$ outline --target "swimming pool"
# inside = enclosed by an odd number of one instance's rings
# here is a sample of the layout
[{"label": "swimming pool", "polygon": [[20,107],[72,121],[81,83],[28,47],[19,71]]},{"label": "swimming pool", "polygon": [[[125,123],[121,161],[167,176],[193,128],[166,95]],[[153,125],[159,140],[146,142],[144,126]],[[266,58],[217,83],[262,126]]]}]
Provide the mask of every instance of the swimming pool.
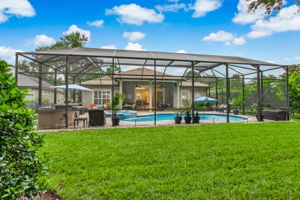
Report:
[{"label": "swimming pool", "polygon": [[[135,118],[136,116],[136,111],[128,111],[124,110],[120,110],[116,112],[117,116],[120,117],[121,121],[123,119],[128,119]],[[112,111],[105,111],[106,117],[111,117],[112,113]]]},{"label": "swimming pool", "polygon": [[[209,121],[222,122],[226,122],[226,115],[224,114],[199,114],[200,118],[200,121]],[[134,117],[131,118],[121,119],[122,121],[135,122],[145,122],[154,121],[154,115],[152,114],[148,115],[138,115]],[[176,114],[174,113],[162,113],[156,115],[156,119],[157,121],[161,121],[174,120],[174,118]],[[237,122],[246,121],[247,119],[246,117],[234,116],[230,115],[230,119],[229,117],[230,122]],[[182,115],[182,119],[184,122],[184,116],[186,115]]]}]

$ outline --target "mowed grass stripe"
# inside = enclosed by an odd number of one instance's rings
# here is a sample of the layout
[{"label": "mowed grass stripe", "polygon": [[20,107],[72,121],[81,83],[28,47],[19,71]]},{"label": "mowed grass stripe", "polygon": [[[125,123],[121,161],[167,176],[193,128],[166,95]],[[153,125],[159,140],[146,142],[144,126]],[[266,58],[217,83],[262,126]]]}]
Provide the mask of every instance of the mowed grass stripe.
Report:
[{"label": "mowed grass stripe", "polygon": [[300,144],[300,123],[290,122],[286,123],[240,124],[222,124],[216,125],[194,126],[163,127],[93,130],[50,133],[45,134],[46,145],[41,152],[47,152],[49,160],[48,164],[50,172],[49,178],[50,186],[55,189],[66,199],[202,199],[253,199],[262,198],[281,199],[296,198],[300,196]]}]

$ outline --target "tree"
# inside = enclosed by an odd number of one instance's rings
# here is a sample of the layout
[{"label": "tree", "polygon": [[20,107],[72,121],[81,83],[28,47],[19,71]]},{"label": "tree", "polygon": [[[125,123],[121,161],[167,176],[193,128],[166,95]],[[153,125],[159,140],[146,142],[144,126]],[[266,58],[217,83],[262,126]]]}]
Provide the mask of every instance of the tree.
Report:
[{"label": "tree", "polygon": [[298,72],[299,68],[300,68],[299,66],[297,71],[297,66],[294,66],[296,70],[293,70],[289,76],[289,90],[290,102],[290,106],[293,112],[300,112],[300,73]]},{"label": "tree", "polygon": [[33,131],[36,122],[36,116],[35,111],[26,106],[25,96],[28,91],[19,89],[18,90],[16,81],[12,74],[8,73],[9,65],[5,62],[0,60],[0,199],[15,199],[23,195],[30,197],[35,196],[41,189],[41,184],[40,179],[44,172],[44,168],[37,155],[37,150],[43,145],[42,137]]},{"label": "tree", "polygon": [[[279,11],[282,7],[285,1],[283,0],[254,0],[256,1],[250,0],[246,0],[251,2],[248,7],[248,11],[251,12],[255,12],[259,7],[263,7],[265,9],[265,13],[267,14],[271,14],[273,10],[274,11]],[[300,6],[300,0],[294,0],[296,5]]]},{"label": "tree", "polygon": [[[88,40],[88,38],[84,35],[78,32],[77,32],[66,35],[65,35],[58,40],[55,44],[48,46],[41,46],[37,48],[36,47],[36,51],[42,51],[60,49],[71,48],[84,47],[84,46]],[[23,60],[19,65],[19,69],[24,72],[38,72],[39,64],[35,62],[28,62],[27,60]],[[43,81],[49,82],[51,84],[55,83],[54,82],[54,76],[51,74],[47,74],[49,72],[53,72],[53,69],[44,66],[41,71],[46,74],[43,74],[42,73],[42,77]],[[84,65],[89,61],[83,60],[79,62],[78,61],[77,65]],[[58,82],[62,82],[61,77],[58,77]]]},{"label": "tree", "polygon": [[50,46],[42,46],[37,48],[36,51],[40,51],[57,49],[74,48],[80,47],[84,47],[84,46],[88,40],[88,38],[84,35],[78,32],[75,32],[60,38],[60,41],[58,41],[54,44]]},{"label": "tree", "polygon": [[[122,73],[121,72],[121,67],[120,66],[114,65],[114,74]],[[113,66],[112,65],[108,67],[107,66],[106,73],[108,74],[112,74],[113,70]]]}]

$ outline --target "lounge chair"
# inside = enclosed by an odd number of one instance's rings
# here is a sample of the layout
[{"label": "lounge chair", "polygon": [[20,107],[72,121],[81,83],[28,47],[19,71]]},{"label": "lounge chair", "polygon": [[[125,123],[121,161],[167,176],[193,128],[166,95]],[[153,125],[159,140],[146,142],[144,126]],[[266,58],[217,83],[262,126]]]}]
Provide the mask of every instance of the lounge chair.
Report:
[{"label": "lounge chair", "polygon": [[225,112],[225,111],[227,107],[227,105],[226,104],[222,104],[218,107],[220,108],[215,109],[219,112]]}]

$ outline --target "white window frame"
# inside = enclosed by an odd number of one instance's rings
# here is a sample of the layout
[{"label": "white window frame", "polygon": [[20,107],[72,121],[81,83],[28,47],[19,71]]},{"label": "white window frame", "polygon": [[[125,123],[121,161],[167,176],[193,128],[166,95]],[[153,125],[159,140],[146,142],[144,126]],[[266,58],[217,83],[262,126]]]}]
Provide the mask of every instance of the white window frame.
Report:
[{"label": "white window frame", "polygon": [[[99,106],[104,106],[104,99],[109,101],[105,103],[107,104],[106,105],[110,104],[111,100],[111,90],[109,89],[96,89],[98,90],[94,90],[93,95],[93,104],[95,104]],[[95,99],[96,101],[95,95],[96,97],[95,93],[98,92],[98,96],[100,91],[101,93],[101,95],[102,97],[98,97],[98,99],[97,97],[98,103],[96,103]],[[107,98],[103,98],[103,96],[104,95],[103,92],[107,92],[109,93],[109,97]]]}]

